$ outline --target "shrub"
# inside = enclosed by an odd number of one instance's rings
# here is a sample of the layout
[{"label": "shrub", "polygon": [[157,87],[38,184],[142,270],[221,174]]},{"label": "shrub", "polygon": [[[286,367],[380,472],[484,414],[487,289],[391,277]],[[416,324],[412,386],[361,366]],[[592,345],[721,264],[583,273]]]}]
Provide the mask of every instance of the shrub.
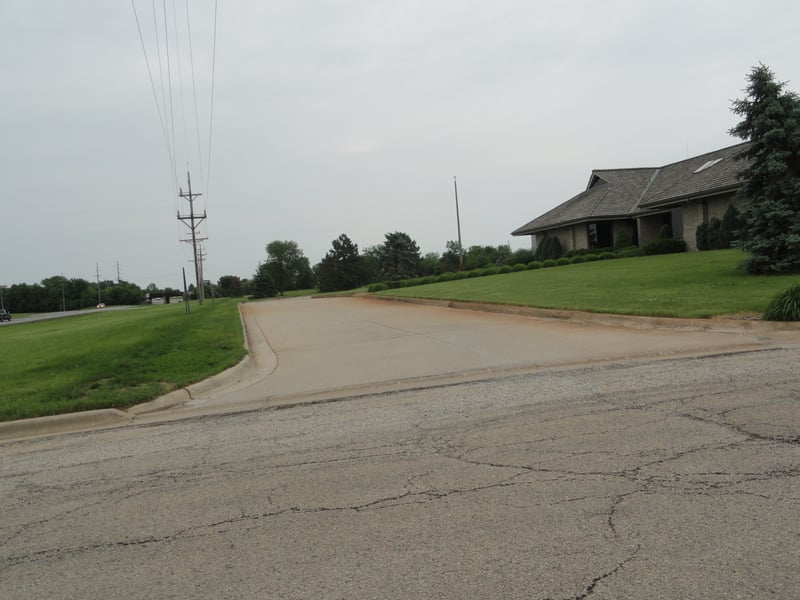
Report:
[{"label": "shrub", "polygon": [[591,262],[599,260],[599,256],[596,254],[592,253],[588,253],[584,255],[583,254],[583,259],[587,262]]},{"label": "shrub", "polygon": [[709,250],[709,227],[708,223],[702,223],[696,227],[695,238],[697,249],[700,251],[704,251]]},{"label": "shrub", "polygon": [[614,250],[618,251],[624,248],[628,247],[633,246],[633,242],[632,238],[630,234],[627,230],[620,230],[617,234],[616,239],[614,245]]},{"label": "shrub", "polygon": [[552,259],[547,259],[543,261],[542,262],[542,266],[543,268],[547,268],[556,266],[556,260]]},{"label": "shrub", "polygon": [[458,271],[453,273],[452,280],[459,280],[467,278],[467,272],[462,271]]},{"label": "shrub", "polygon": [[498,268],[498,274],[504,274],[512,272],[512,267],[508,265],[504,265]]},{"label": "shrub", "polygon": [[724,214],[721,222],[720,237],[719,241],[723,248],[728,248],[733,246],[739,234],[745,223],[738,210],[732,205],[730,205]]},{"label": "shrub", "polygon": [[534,270],[542,268],[542,263],[538,261],[531,261],[525,266],[529,270]]},{"label": "shrub", "polygon": [[573,260],[569,258],[563,257],[556,259],[556,265],[561,266],[572,264]]},{"label": "shrub", "polygon": [[398,288],[402,288],[407,286],[407,280],[402,279],[400,280],[393,280],[386,282],[389,288],[392,289]]},{"label": "shrub", "polygon": [[585,263],[586,259],[584,255],[577,255],[571,258],[573,264]]},{"label": "shrub", "polygon": [[429,275],[422,278],[421,279],[421,284],[424,285],[434,283],[437,281],[437,276],[431,275]]},{"label": "shrub", "polygon": [[613,252],[603,252],[602,254],[598,255],[598,259],[601,260],[607,260],[616,258],[616,257]]},{"label": "shrub", "polygon": [[641,256],[645,255],[644,249],[636,246],[629,246],[621,249],[616,253],[619,257],[623,258],[627,258]]},{"label": "shrub", "polygon": [[410,287],[422,285],[424,283],[423,282],[422,278],[414,278],[406,280],[406,287]]},{"label": "shrub", "polygon": [[672,239],[658,238],[646,244],[643,248],[644,254],[651,255],[675,253],[684,252],[688,249],[685,241],[680,239]]},{"label": "shrub", "polygon": [[443,282],[452,281],[455,277],[455,272],[446,272],[437,276],[436,279],[437,282]]},{"label": "shrub", "polygon": [[561,243],[558,237],[552,236],[544,238],[538,246],[534,255],[534,259],[541,261],[547,259],[556,259],[562,256],[563,252]]},{"label": "shrub", "polygon": [[374,283],[368,286],[368,293],[372,293],[389,289],[389,286],[385,283],[382,282],[378,283]]},{"label": "shrub", "polygon": [[514,252],[511,257],[509,264],[515,265],[518,264],[526,264],[534,259],[534,254],[532,250],[528,249],[519,249]]},{"label": "shrub", "polygon": [[698,250],[704,250],[725,249],[730,247],[738,232],[742,228],[743,222],[738,211],[734,206],[729,205],[721,220],[715,217],[711,218],[709,222],[698,225],[696,232],[696,241]]},{"label": "shrub", "polygon": [[763,320],[780,321],[800,321],[800,284],[796,284],[778,295],[769,304],[763,316]]},{"label": "shrub", "polygon": [[526,270],[526,265],[523,263],[515,263],[517,264],[513,265],[512,270],[514,272],[518,272]]},{"label": "shrub", "polygon": [[609,252],[613,251],[613,248],[609,247],[598,248],[583,248],[571,250],[563,254],[565,257],[570,258],[577,256],[584,256],[590,254],[599,254],[605,252]]},{"label": "shrub", "polygon": [[466,277],[469,278],[479,277],[483,276],[483,270],[481,269],[474,269],[469,271],[465,271]]},{"label": "shrub", "polygon": [[724,242],[725,245],[723,246],[722,238],[723,236],[721,219],[714,217],[709,220],[707,235],[709,249],[719,249],[727,246],[727,242]]},{"label": "shrub", "polygon": [[483,270],[483,274],[484,276],[495,275],[499,273],[499,267],[489,267]]}]

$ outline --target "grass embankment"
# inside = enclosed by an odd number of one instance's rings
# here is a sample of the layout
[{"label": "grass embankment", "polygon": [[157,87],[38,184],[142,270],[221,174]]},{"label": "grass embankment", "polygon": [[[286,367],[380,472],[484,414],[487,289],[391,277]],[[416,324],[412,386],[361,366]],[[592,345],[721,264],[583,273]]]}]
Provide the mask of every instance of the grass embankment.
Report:
[{"label": "grass embankment", "polygon": [[799,276],[755,276],[744,273],[740,266],[746,255],[735,249],[618,259],[570,265],[382,291],[381,295],[478,302],[632,315],[696,318],[754,313],[763,313],[772,298],[800,280]]},{"label": "grass embankment", "polygon": [[222,300],[191,306],[191,314],[187,316],[183,305],[150,306],[121,311],[98,311],[79,316],[0,327],[0,343],[3,359],[0,363],[0,379],[3,391],[0,397],[0,421],[107,407],[122,408],[155,398],[165,393],[203,379],[237,363],[245,354],[236,300]]}]

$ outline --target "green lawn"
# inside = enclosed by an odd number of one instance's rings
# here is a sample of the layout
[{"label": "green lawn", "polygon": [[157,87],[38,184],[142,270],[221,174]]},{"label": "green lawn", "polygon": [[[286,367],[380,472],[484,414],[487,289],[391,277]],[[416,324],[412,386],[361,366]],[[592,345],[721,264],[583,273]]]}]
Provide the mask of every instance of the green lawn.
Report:
[{"label": "green lawn", "polygon": [[800,276],[757,276],[744,274],[739,267],[746,255],[734,249],[619,259],[586,263],[382,291],[381,295],[492,303],[621,314],[678,317],[707,317],[748,313],[762,313],[772,298],[800,280]]},{"label": "green lawn", "polygon": [[3,392],[0,398],[0,421],[106,407],[125,407],[155,398],[165,393],[203,379],[237,363],[245,354],[236,300],[218,299],[213,303],[206,301],[203,306],[191,305],[191,314],[187,316],[183,305],[150,306],[121,311],[97,311],[78,316],[39,322],[0,326],[0,346],[3,358],[0,362],[0,376]]}]

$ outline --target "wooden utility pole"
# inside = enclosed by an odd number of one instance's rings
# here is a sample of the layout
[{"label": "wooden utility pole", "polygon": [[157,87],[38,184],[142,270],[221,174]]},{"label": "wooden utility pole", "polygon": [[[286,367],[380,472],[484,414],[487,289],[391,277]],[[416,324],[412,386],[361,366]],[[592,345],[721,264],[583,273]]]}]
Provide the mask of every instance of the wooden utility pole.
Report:
[{"label": "wooden utility pole", "polygon": [[457,185],[456,178],[454,175],[454,187],[455,195],[456,213],[457,221],[458,239],[459,261],[459,270],[463,272],[464,266],[464,256],[461,236],[460,221],[459,208],[457,190]]},{"label": "wooden utility pole", "polygon": [[190,228],[191,235],[191,239],[180,240],[192,244],[193,254],[193,260],[195,269],[196,289],[198,304],[202,304],[204,296],[204,288],[202,278],[202,252],[199,247],[198,242],[208,239],[197,237],[197,229],[202,221],[206,219],[206,215],[205,210],[202,215],[195,214],[193,206],[194,199],[203,194],[191,192],[191,184],[190,173],[187,171],[188,192],[184,193],[179,187],[179,197],[187,199],[190,207],[190,211],[188,215],[182,215],[178,211],[177,218]]}]

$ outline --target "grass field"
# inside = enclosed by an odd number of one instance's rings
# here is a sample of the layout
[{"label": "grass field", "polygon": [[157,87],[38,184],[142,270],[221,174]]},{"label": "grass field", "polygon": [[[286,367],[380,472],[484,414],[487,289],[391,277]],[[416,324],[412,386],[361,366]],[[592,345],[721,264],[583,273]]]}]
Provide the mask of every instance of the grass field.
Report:
[{"label": "grass field", "polygon": [[800,276],[754,276],[743,273],[739,267],[746,256],[735,249],[618,259],[564,266],[382,291],[381,295],[479,302],[621,314],[695,318],[755,313],[762,314],[771,298],[800,280]]},{"label": "grass field", "polygon": [[193,303],[190,316],[184,315],[184,305],[149,306],[120,311],[95,311],[79,316],[0,327],[0,347],[3,359],[0,363],[0,379],[3,391],[0,401],[0,421],[98,408],[125,407],[148,400],[207,377],[235,364],[245,355],[236,300],[217,300],[213,304],[207,301],[201,308]]}]

